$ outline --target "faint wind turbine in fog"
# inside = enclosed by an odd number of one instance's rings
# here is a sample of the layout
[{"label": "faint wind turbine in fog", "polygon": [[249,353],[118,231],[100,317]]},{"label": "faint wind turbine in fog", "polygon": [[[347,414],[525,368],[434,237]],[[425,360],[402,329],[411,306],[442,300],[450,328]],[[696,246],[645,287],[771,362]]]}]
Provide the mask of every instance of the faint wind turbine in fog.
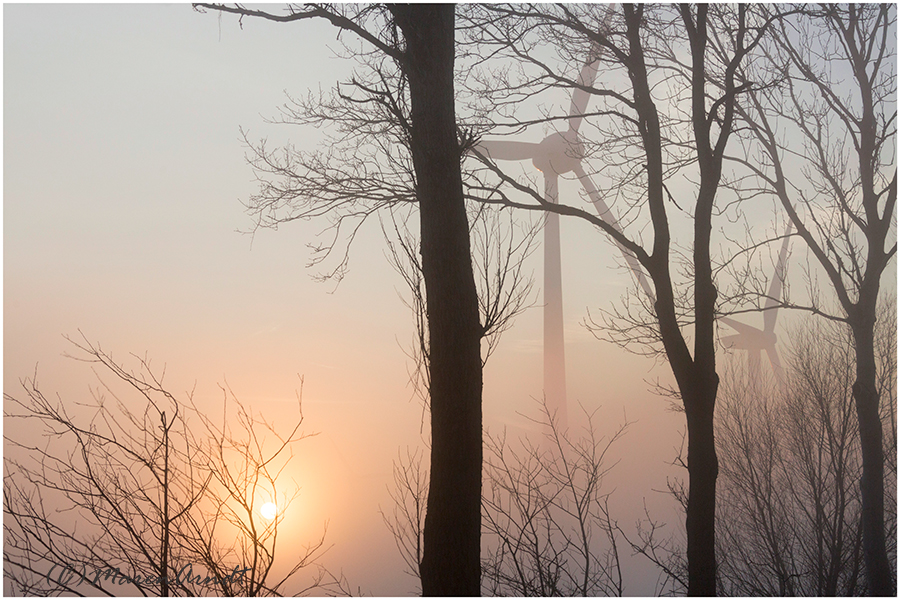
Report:
[{"label": "faint wind turbine in fog", "polygon": [[790,235],[794,224],[789,220],[785,233],[773,278],[771,282],[763,312],[764,325],[762,330],[727,317],[721,317],[720,320],[739,333],[722,338],[723,344],[735,349],[746,350],[748,354],[748,370],[750,377],[755,379],[759,377],[761,368],[761,353],[765,350],[777,381],[783,381],[783,368],[776,348],[777,336],[774,332],[785,274],[785,268]]},{"label": "faint wind turbine in fog", "polygon": [[[517,161],[530,159],[544,177],[544,198],[549,203],[558,204],[558,176],[571,172],[575,174],[602,219],[621,232],[621,227],[599,194],[583,168],[584,146],[579,137],[579,129],[583,120],[590,94],[585,88],[593,87],[599,62],[599,48],[594,47],[578,76],[577,86],[573,91],[568,119],[569,127],[566,131],[552,133],[539,143],[495,140],[480,142],[475,148],[493,160]],[[567,402],[566,393],[564,333],[563,324],[559,214],[546,212],[544,224],[544,340],[543,344],[544,364],[544,394],[548,409],[562,430],[567,427]],[[652,299],[654,295],[635,257],[620,246],[626,261],[643,289]],[[614,10],[609,7],[602,28],[607,27]]]}]

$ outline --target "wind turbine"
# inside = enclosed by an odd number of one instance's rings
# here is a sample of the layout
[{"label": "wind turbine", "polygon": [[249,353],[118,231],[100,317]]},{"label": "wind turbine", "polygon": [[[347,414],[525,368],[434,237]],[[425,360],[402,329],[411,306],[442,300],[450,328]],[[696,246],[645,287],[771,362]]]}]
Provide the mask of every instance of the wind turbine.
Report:
[{"label": "wind turbine", "polygon": [[[543,368],[545,401],[552,417],[563,431],[567,428],[567,409],[565,367],[565,349],[563,320],[559,215],[548,211],[544,218],[544,269],[543,348],[544,364]],[[477,148],[493,160],[524,160],[531,159],[535,167],[544,175],[544,198],[555,205],[558,201],[558,179],[560,175],[570,172],[580,165],[583,147],[577,136],[582,117],[575,116],[569,119],[569,130],[552,134],[539,143],[507,141],[481,141]],[[578,89],[573,94],[570,116],[583,114],[588,98],[588,93]],[[596,72],[596,60],[585,65],[579,76],[579,82],[591,86]]]},{"label": "wind turbine", "polygon": [[[558,204],[558,176],[571,172],[576,175],[602,219],[620,231],[620,227],[613,214],[602,199],[582,166],[584,147],[579,137],[579,129],[583,120],[590,94],[583,88],[593,86],[599,62],[598,50],[593,50],[578,75],[577,86],[572,95],[567,130],[553,133],[539,143],[493,140],[480,142],[476,148],[493,160],[530,160],[543,175],[545,201]],[[565,348],[563,324],[559,214],[547,211],[543,227],[544,231],[544,391],[547,407],[563,431],[567,426],[567,411],[565,365]],[[650,297],[654,296],[636,258],[620,246],[626,261],[640,284]],[[609,9],[602,27],[607,27],[613,11]]]},{"label": "wind turbine", "polygon": [[764,306],[763,318],[764,324],[762,330],[727,317],[720,317],[721,321],[734,329],[738,333],[721,338],[724,344],[736,349],[748,351],[748,368],[751,378],[758,378],[761,366],[761,354],[764,350],[768,357],[777,381],[783,381],[783,368],[776,348],[777,336],[774,331],[778,314],[778,306],[784,282],[786,261],[790,235],[794,224],[790,220],[787,226],[773,277]]}]

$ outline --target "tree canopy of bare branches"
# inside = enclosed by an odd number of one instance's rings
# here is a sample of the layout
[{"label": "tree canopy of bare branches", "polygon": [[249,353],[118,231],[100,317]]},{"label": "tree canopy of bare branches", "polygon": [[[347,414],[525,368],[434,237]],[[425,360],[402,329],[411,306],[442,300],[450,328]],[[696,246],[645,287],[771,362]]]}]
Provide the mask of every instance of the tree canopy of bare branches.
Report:
[{"label": "tree canopy of bare branches", "polygon": [[622,596],[624,591],[618,544],[618,527],[609,510],[609,492],[603,488],[603,478],[611,469],[608,453],[627,428],[627,423],[607,437],[601,437],[593,421],[595,414],[586,414],[586,424],[581,432],[563,431],[545,404],[539,421],[545,430],[545,441],[536,444],[526,438],[510,444],[504,434],[488,437],[486,444],[484,519],[485,538],[491,551],[484,557],[484,589],[487,594],[501,596]]},{"label": "tree canopy of bare branches", "polygon": [[[722,406],[716,422],[723,473],[720,494],[718,543],[720,550],[720,592],[726,595],[751,596],[858,596],[868,592],[862,548],[860,477],[862,466],[857,417],[854,405],[855,355],[852,332],[845,324],[819,320],[808,321],[793,332],[786,381],[764,381],[737,367],[723,379]],[[884,456],[896,457],[896,367],[895,304],[886,301],[880,309],[877,355],[879,359],[878,381],[886,402],[880,419],[891,435],[885,436]],[[889,493],[885,523],[891,555],[896,553],[896,458],[888,458],[885,464]]]},{"label": "tree canopy of bare branches", "polygon": [[[651,279],[654,289],[644,291],[644,314],[625,313],[606,325],[612,339],[642,352],[662,352],[671,367],[687,420],[689,489],[687,503],[688,594],[715,594],[715,486],[717,471],[713,421],[718,383],[716,368],[716,320],[720,301],[713,250],[713,220],[724,212],[722,196],[723,164],[736,127],[738,99],[746,90],[736,74],[757,50],[773,19],[751,6],[636,6],[628,4],[615,8],[575,5],[540,6],[492,5],[474,11],[469,22],[476,42],[523,65],[516,75],[503,72],[499,82],[486,84],[486,93],[509,112],[516,103],[551,89],[566,88],[588,95],[597,104],[583,115],[562,117],[552,113],[535,122],[552,125],[564,119],[584,119],[591,129],[591,141],[575,133],[570,156],[586,163],[594,154],[606,163],[602,168],[603,184],[596,186],[586,166],[574,170],[596,212],[573,203],[556,203],[506,173],[484,152],[472,151],[481,163],[482,188],[472,190],[483,202],[580,218],[593,224],[635,260]],[[591,82],[571,74],[574,61],[579,72],[586,62],[597,61],[597,78]],[[684,218],[693,237],[679,245],[673,234],[676,220]],[[559,55],[549,58],[537,51],[541,43],[550,43]],[[514,116],[493,125],[496,132],[516,120]],[[653,233],[650,244],[642,242],[642,230]],[[693,183],[686,188],[683,175]]]},{"label": "tree canopy of bare branches", "polygon": [[[609,491],[603,488],[604,477],[614,467],[610,463],[610,450],[626,431],[627,423],[608,436],[600,436],[593,415],[588,413],[583,431],[563,431],[545,403],[536,422],[545,433],[539,444],[526,438],[508,442],[505,432],[495,436],[487,434],[484,471],[483,532],[486,551],[482,559],[482,594],[498,596],[622,596],[624,589],[618,543],[621,531],[608,506]],[[393,510],[382,514],[412,575],[416,575],[422,551],[422,530],[428,474],[417,451],[409,451],[394,464]]]},{"label": "tree canopy of bare branches", "polygon": [[880,395],[877,388],[874,332],[879,291],[885,271],[896,255],[896,92],[896,7],[888,4],[843,5],[825,4],[783,14],[783,7],[771,6],[770,12],[779,22],[764,47],[765,58],[738,75],[751,92],[739,111],[748,126],[743,151],[736,159],[756,178],[759,188],[776,198],[830,283],[841,307],[837,314],[829,312],[816,298],[804,309],[849,323],[854,336],[856,375],[853,390],[862,451],[862,507],[863,543],[869,589],[875,595],[894,595],[896,585],[886,550],[884,522],[884,481]]},{"label": "tree canopy of bare branches", "polygon": [[[28,595],[86,594],[171,596],[194,595],[268,596],[294,593],[339,583],[314,563],[324,550],[324,534],[293,556],[288,566],[275,567],[279,525],[293,497],[280,495],[276,483],[302,437],[299,404],[296,424],[285,434],[249,411],[224,387],[221,424],[198,409],[189,393],[183,401],[165,389],[162,374],[151,368],[149,359],[133,356],[139,367],[134,372],[99,347],[84,340],[76,343],[77,358],[92,365],[100,381],[89,402],[75,402],[47,397],[34,378],[23,381],[24,397],[5,394],[6,450],[4,460],[4,575],[13,592]],[[277,502],[278,513],[269,521],[260,512],[262,502]],[[296,576],[307,567],[316,572],[309,583],[300,584]]]}]

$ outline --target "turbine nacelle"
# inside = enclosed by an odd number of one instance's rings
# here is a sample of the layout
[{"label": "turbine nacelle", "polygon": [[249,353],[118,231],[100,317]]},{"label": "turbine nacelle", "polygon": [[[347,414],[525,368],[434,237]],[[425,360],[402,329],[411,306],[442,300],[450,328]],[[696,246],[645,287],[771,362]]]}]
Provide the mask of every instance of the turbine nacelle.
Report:
[{"label": "turbine nacelle", "polygon": [[784,237],[773,277],[770,285],[765,304],[764,321],[764,328],[760,329],[726,317],[721,317],[719,320],[738,333],[721,338],[721,342],[727,347],[747,351],[751,377],[759,377],[761,352],[765,351],[770,361],[774,373],[779,381],[783,381],[783,370],[776,347],[778,338],[774,331],[784,282],[789,239],[793,223],[789,222]]},{"label": "turbine nacelle", "polygon": [[585,153],[584,146],[576,132],[570,129],[563,132],[554,133],[543,140],[537,145],[536,152],[533,158],[533,163],[536,168],[546,175],[560,175],[574,171],[578,168]]}]

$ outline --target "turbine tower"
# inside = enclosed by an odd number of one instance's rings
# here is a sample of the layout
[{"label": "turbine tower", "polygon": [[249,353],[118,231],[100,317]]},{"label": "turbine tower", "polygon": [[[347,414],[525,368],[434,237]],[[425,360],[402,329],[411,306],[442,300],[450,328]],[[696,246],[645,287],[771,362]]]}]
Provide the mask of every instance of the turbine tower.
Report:
[{"label": "turbine tower", "polygon": [[[559,215],[548,211],[544,217],[543,229],[544,233],[544,309],[543,316],[544,396],[548,408],[562,430],[567,427],[567,410],[565,364],[565,349],[563,320]],[[577,136],[589,95],[584,90],[578,89],[573,92],[568,130],[552,134],[539,143],[507,141],[482,141],[477,148],[493,160],[524,160],[531,159],[534,165],[543,174],[545,200],[550,203],[558,203],[558,177],[579,168],[584,148]],[[596,61],[589,61],[579,74],[579,83],[588,86],[592,85],[597,65]]]},{"label": "turbine tower", "polygon": [[[621,232],[621,228],[582,167],[584,147],[579,137],[579,129],[583,120],[590,94],[586,89],[593,86],[599,62],[599,52],[594,48],[578,75],[577,86],[572,95],[567,130],[553,133],[539,143],[496,140],[482,141],[475,148],[491,159],[515,161],[532,160],[533,164],[543,175],[545,201],[558,204],[558,176],[571,172],[575,174],[602,219]],[[565,347],[563,323],[559,214],[547,211],[543,227],[544,231],[544,395],[549,410],[563,431],[567,426],[567,408],[565,366]],[[626,261],[638,282],[651,299],[655,296],[636,258],[620,246]],[[611,7],[607,12],[603,27],[607,26],[613,12]]]},{"label": "turbine tower", "polygon": [[784,374],[782,365],[776,348],[777,336],[774,331],[778,314],[778,307],[783,286],[789,239],[794,224],[790,220],[787,226],[773,277],[764,306],[763,318],[764,324],[762,330],[727,317],[719,319],[738,333],[721,338],[724,344],[733,348],[748,351],[748,371],[751,378],[758,379],[761,369],[761,354],[765,350],[777,381],[782,382]]}]

